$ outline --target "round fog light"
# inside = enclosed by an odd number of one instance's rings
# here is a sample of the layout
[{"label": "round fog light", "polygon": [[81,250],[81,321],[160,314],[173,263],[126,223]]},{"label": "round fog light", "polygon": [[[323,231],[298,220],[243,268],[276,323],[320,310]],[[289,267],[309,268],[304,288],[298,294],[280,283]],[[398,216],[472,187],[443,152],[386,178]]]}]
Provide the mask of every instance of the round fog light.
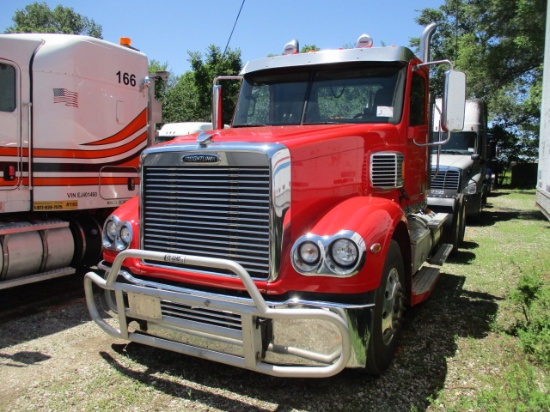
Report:
[{"label": "round fog light", "polygon": [[320,257],[320,251],[318,246],[314,242],[308,241],[299,246],[299,255],[303,262],[309,265],[312,265],[318,262]]},{"label": "round fog light", "polygon": [[106,223],[104,232],[106,236],[110,242],[114,242],[116,238],[117,226],[114,220],[111,219]]}]

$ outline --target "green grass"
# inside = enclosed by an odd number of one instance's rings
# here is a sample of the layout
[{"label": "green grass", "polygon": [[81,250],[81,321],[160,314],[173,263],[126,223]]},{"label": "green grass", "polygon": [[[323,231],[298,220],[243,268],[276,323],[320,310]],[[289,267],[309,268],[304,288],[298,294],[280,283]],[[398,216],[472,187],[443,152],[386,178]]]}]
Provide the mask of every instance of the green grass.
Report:
[{"label": "green grass", "polygon": [[[490,314],[490,331],[481,339],[460,336],[457,341],[457,353],[453,360],[455,381],[477,382],[471,385],[445,387],[431,401],[432,409],[450,411],[477,410],[490,411],[537,411],[550,410],[550,252],[550,224],[535,206],[535,191],[500,189],[490,198],[481,223],[474,226],[468,226],[464,244],[452,261],[445,265],[445,272],[464,277],[462,295],[477,296],[479,301],[491,302],[496,308],[495,313]],[[475,314],[471,314],[471,329],[475,330]]]}]

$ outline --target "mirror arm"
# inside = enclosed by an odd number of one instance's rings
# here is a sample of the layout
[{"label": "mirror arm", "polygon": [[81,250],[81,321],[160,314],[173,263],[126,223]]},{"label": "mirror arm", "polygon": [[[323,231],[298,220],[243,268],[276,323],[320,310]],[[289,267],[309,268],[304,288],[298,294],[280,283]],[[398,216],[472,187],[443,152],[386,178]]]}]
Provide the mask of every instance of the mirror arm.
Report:
[{"label": "mirror arm", "polygon": [[453,65],[451,61],[449,60],[436,60],[438,61],[433,61],[416,64],[417,65],[413,66],[412,70],[415,71],[422,67],[429,66],[444,64],[448,64],[449,65],[451,70],[453,69]]},{"label": "mirror arm", "polygon": [[415,140],[417,139],[413,139],[413,143],[417,146],[422,147],[427,147],[442,146],[446,144],[450,141],[451,137],[451,131],[448,131],[447,133],[447,137],[445,140],[441,141],[434,142],[428,143],[419,143]]}]

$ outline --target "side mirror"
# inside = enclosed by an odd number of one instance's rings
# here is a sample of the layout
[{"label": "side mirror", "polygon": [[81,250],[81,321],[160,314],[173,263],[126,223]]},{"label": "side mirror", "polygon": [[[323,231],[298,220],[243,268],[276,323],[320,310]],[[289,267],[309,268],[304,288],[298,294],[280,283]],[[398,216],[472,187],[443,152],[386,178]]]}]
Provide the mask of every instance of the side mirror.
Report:
[{"label": "side mirror", "polygon": [[445,73],[445,79],[442,116],[442,127],[445,131],[449,131],[453,132],[462,130],[464,124],[465,106],[466,78],[465,73],[451,69]]},{"label": "side mirror", "polygon": [[223,129],[224,127],[222,115],[222,86],[218,84],[220,80],[238,80],[242,82],[243,76],[218,76],[214,78],[213,84],[212,105],[212,115],[211,120],[213,129],[216,130]]}]

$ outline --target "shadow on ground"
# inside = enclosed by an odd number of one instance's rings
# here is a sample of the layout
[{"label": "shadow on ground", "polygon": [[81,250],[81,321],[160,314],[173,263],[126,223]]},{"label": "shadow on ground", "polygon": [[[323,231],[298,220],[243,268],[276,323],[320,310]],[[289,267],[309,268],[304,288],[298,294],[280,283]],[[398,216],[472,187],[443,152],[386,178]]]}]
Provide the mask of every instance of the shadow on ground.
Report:
[{"label": "shadow on ground", "polygon": [[[455,336],[480,339],[486,336],[491,320],[497,309],[497,298],[488,294],[472,293],[463,289],[464,278],[445,273],[430,300],[410,310],[396,358],[389,370],[379,378],[367,377],[355,370],[347,370],[334,377],[323,379],[287,379],[275,378],[224,365],[132,343],[112,346],[117,355],[102,352],[102,357],[116,370],[134,380],[150,385],[154,382],[155,388],[169,395],[189,399],[205,406],[229,411],[244,410],[266,410],[252,407],[245,401],[235,400],[253,398],[273,405],[275,411],[308,410],[384,411],[396,411],[425,410],[429,405],[429,398],[434,397],[444,384],[447,372],[447,359],[455,356],[456,350]],[[135,370],[116,359],[118,355],[129,358],[141,365],[141,369]],[[222,394],[226,391],[239,394],[239,397],[227,397]]]}]

